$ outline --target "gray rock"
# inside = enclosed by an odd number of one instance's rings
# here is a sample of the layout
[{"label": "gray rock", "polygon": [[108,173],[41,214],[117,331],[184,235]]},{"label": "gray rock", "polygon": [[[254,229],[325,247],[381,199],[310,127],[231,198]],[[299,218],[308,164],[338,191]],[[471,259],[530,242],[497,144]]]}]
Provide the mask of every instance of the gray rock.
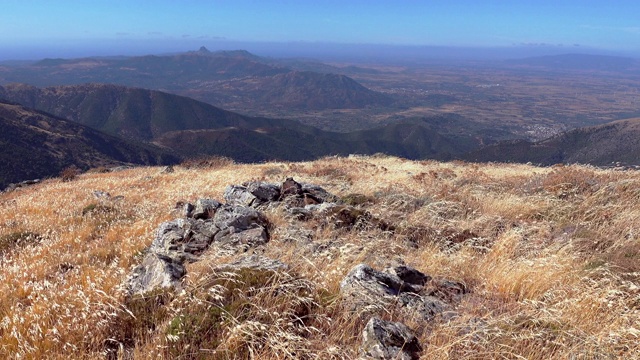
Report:
[{"label": "gray rock", "polygon": [[248,182],[241,185],[231,185],[226,187],[223,197],[228,205],[249,206],[255,207],[272,202],[277,201],[280,195],[280,188],[278,185],[264,182]]},{"label": "gray rock", "polygon": [[417,360],[422,349],[415,335],[412,330],[402,323],[385,321],[375,317],[370,319],[363,331],[362,351],[365,357],[372,359],[392,359]]},{"label": "gray rock", "polygon": [[228,205],[250,206],[256,201],[257,197],[249,192],[246,187],[238,185],[228,185],[225,189],[223,197]]},{"label": "gray rock", "polygon": [[258,247],[267,243],[269,239],[269,236],[265,228],[261,227],[257,227],[255,228],[247,229],[240,231],[234,228],[229,228],[222,230],[216,234],[215,241],[225,248],[229,248],[230,247],[234,249],[238,252],[245,252],[252,248]]},{"label": "gray rock", "polygon": [[208,219],[212,218],[218,208],[219,208],[223,205],[216,200],[208,199],[198,199],[190,216],[196,219]]},{"label": "gray rock", "polygon": [[195,206],[193,204],[189,203],[185,203],[181,205],[176,205],[180,207],[182,207],[183,216],[188,218],[193,216],[193,211],[195,210]]},{"label": "gray rock", "polygon": [[159,288],[175,288],[180,286],[180,281],[186,273],[185,269],[182,263],[171,258],[149,252],[145,257],[142,263],[135,268],[127,281],[126,285],[129,295],[140,294]]},{"label": "gray rock", "polygon": [[223,230],[229,228],[234,228],[233,232],[237,232],[260,226],[260,227],[267,228],[269,223],[266,217],[260,212],[254,208],[243,206],[236,206],[222,205],[216,212],[213,218],[214,225]]},{"label": "gray rock", "polygon": [[432,280],[430,276],[426,275],[415,269],[405,266],[398,266],[389,268],[384,271],[378,271],[365,264],[359,264],[352,269],[342,281],[340,285],[341,293],[353,300],[354,310],[373,308],[381,309],[390,306],[400,306],[415,312],[426,320],[430,320],[450,308],[448,303],[429,293],[425,293],[426,289],[425,285]]},{"label": "gray rock", "polygon": [[95,190],[94,192],[93,190],[93,194],[96,199],[108,199],[112,196],[107,192],[99,190]]},{"label": "gray rock", "polygon": [[264,182],[249,182],[243,184],[251,194],[255,196],[258,200],[260,204],[277,201],[280,195],[280,188],[278,185]]},{"label": "gray rock", "polygon": [[171,165],[167,166],[160,172],[163,173],[173,173],[175,171],[173,166]]},{"label": "gray rock", "polygon": [[302,183],[302,192],[309,194],[320,200],[319,203],[340,203],[340,198],[330,193],[323,188],[317,185],[305,183]]},{"label": "gray rock", "polygon": [[7,186],[4,190],[3,192],[7,192],[6,193],[14,191],[23,188],[40,183],[42,181],[39,179],[35,179],[31,180],[27,180],[17,183],[12,183]]},{"label": "gray rock", "polygon": [[359,264],[354,267],[340,283],[341,292],[348,294],[359,296],[369,296],[373,297],[382,296],[397,296],[403,287],[403,281],[396,275],[378,271],[365,264]]},{"label": "gray rock", "polygon": [[[215,242],[234,252],[245,252],[251,248],[266,244],[269,239],[268,222],[265,216],[253,208],[223,205],[214,200],[200,199],[197,203],[192,218],[178,219],[163,223],[159,226],[156,235],[142,263],[135,268],[126,285],[130,295],[147,292],[159,287],[179,287],[180,282],[185,273],[184,266],[185,262],[194,262],[199,260],[201,255]],[[212,218],[205,218],[212,215]]]}]

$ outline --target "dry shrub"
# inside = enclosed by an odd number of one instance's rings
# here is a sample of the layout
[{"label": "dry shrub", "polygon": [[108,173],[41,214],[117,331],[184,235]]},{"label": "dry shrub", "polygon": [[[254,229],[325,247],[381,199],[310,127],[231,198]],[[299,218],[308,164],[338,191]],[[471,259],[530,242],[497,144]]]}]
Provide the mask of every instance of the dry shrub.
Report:
[{"label": "dry shrub", "polygon": [[23,246],[34,245],[41,241],[41,235],[33,232],[27,231],[17,231],[1,236],[0,237],[0,254]]},{"label": "dry shrub", "polygon": [[76,178],[81,172],[75,165],[74,165],[67,167],[61,171],[60,176],[63,182],[67,182],[75,180]]},{"label": "dry shrub", "polygon": [[189,158],[182,162],[180,166],[186,169],[214,169],[221,168],[235,164],[234,160],[227,157],[219,156],[207,156],[205,157]]}]

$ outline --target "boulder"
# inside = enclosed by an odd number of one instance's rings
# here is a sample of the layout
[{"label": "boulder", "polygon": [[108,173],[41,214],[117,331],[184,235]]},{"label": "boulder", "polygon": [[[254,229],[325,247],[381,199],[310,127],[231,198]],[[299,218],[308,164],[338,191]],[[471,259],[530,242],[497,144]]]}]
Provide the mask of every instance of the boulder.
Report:
[{"label": "boulder", "polygon": [[192,217],[195,219],[207,219],[212,218],[218,208],[219,208],[223,205],[216,200],[208,199],[198,199],[192,211],[190,212],[185,211],[188,217]]},{"label": "boulder", "polygon": [[142,263],[135,268],[125,284],[129,295],[140,294],[159,288],[174,288],[179,287],[181,279],[186,273],[183,263],[171,258],[150,252],[144,259]]},{"label": "boulder", "polygon": [[430,289],[427,285],[433,282],[431,277],[415,269],[403,265],[388,268],[384,271],[378,271],[365,264],[359,264],[352,269],[342,281],[340,285],[341,293],[345,296],[350,297],[353,302],[354,310],[380,309],[398,305],[415,312],[423,319],[430,320],[450,308],[449,304],[433,294],[425,292]]},{"label": "boulder", "polygon": [[372,317],[363,330],[362,352],[366,358],[375,359],[392,359],[417,360],[422,349],[415,335],[412,330],[402,323],[385,321],[375,317]]},{"label": "boulder", "polygon": [[165,222],[159,226],[154,239],[142,263],[135,268],[126,285],[129,294],[144,293],[159,287],[179,287],[180,282],[185,273],[184,266],[185,262],[194,262],[199,260],[201,255],[215,242],[219,243],[234,252],[245,252],[251,248],[265,244],[269,241],[268,222],[265,216],[256,210],[248,207],[223,205],[214,200],[206,199],[199,199],[192,211],[187,211],[192,217]]},{"label": "boulder", "polygon": [[289,196],[297,196],[302,195],[302,185],[294,180],[293,178],[287,178],[283,183],[281,187],[280,194],[280,199],[282,199]]},{"label": "boulder", "polygon": [[161,172],[161,173],[165,174],[163,173],[173,173],[175,171],[173,166],[171,165],[166,166]]},{"label": "boulder", "polygon": [[228,205],[233,205],[257,207],[261,205],[276,201],[278,201],[280,194],[280,188],[278,185],[264,182],[247,182],[240,185],[231,185],[226,187],[223,197]]},{"label": "boulder", "polygon": [[238,206],[222,205],[216,212],[212,219],[215,225],[222,230],[229,228],[233,228],[234,232],[237,232],[257,227],[262,227],[267,228],[269,225],[267,218],[260,212],[256,209],[244,206]]}]

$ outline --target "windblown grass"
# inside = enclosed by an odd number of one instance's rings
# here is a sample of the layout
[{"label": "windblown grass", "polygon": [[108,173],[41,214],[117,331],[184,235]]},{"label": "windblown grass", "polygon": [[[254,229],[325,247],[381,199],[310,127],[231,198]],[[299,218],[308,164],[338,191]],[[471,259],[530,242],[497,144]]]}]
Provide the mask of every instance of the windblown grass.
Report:
[{"label": "windblown grass", "polygon": [[[457,306],[455,315],[424,322],[390,309],[379,316],[404,322],[418,333],[426,359],[483,359],[487,358],[566,359],[640,358],[640,173],[632,171],[603,170],[580,166],[540,168],[525,165],[418,162],[382,157],[326,158],[314,162],[247,165],[219,162],[214,166],[176,167],[174,173],[162,173],[162,168],[139,168],[111,173],[87,173],[66,182],[56,178],[0,197],[0,357],[11,359],[92,359],[105,357],[147,359],[171,358],[348,359],[357,357],[361,331],[367,320],[350,312],[339,295],[339,283],[352,266],[364,261],[377,268],[400,260],[430,275],[463,281],[471,291]],[[348,231],[320,225],[313,228],[315,251],[309,252],[286,233],[292,222],[277,210],[266,211],[275,229],[264,254],[289,264],[287,271],[224,274],[215,266],[235,259],[227,254],[208,253],[202,261],[189,265],[184,292],[167,297],[125,300],[121,284],[154,237],[154,229],[162,222],[180,216],[175,203],[205,197],[221,199],[225,186],[251,180],[280,182],[287,177],[320,185],[339,196],[362,194],[357,205],[395,226],[395,232],[371,226]],[[94,198],[94,189],[110,193],[110,198]]]}]

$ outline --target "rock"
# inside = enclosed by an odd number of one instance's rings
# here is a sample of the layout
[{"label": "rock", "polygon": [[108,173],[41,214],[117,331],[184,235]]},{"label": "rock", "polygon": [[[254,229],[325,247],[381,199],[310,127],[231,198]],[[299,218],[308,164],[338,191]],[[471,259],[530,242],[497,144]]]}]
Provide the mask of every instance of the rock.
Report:
[{"label": "rock", "polygon": [[261,227],[250,229],[238,232],[233,232],[236,229],[230,228],[220,231],[215,237],[215,241],[227,248],[231,247],[239,252],[245,252],[252,248],[266,244],[269,240],[269,236],[265,229]]},{"label": "rock", "polygon": [[162,173],[173,173],[175,171],[173,166],[171,165],[169,165],[165,167],[161,172]]},{"label": "rock", "polygon": [[165,256],[154,254],[149,254],[144,258],[143,262],[134,269],[132,274],[127,281],[126,287],[130,295],[137,294],[141,294],[159,288],[179,287],[180,281],[186,273],[185,269],[182,263],[171,258]]},{"label": "rock", "polygon": [[405,266],[398,266],[389,268],[384,271],[378,271],[365,264],[359,264],[353,268],[341,282],[340,289],[342,294],[349,297],[353,300],[354,310],[364,308],[380,309],[398,305],[415,312],[426,320],[430,320],[450,308],[449,304],[441,299],[434,293],[427,293],[427,284],[432,282],[432,278],[415,269]]},{"label": "rock", "polygon": [[385,231],[393,231],[394,227],[383,221],[372,216],[369,212],[352,206],[344,205],[338,205],[327,208],[325,215],[328,221],[333,224],[337,228],[343,228],[349,230],[356,228],[357,229],[370,226],[378,228]]},{"label": "rock", "polygon": [[262,182],[248,182],[241,185],[231,185],[226,187],[223,197],[228,205],[233,205],[257,207],[264,204],[276,201],[279,199],[280,193],[280,187],[274,184]]},{"label": "rock", "polygon": [[225,188],[223,196],[227,204],[232,205],[247,206],[251,206],[254,202],[257,199],[255,195],[251,194],[246,187],[238,185],[230,185]]},{"label": "rock", "polygon": [[404,282],[404,286],[412,292],[420,292],[426,283],[431,280],[431,277],[413,268],[402,265],[385,269],[386,272],[394,274]]},{"label": "rock", "polygon": [[111,195],[107,192],[99,190],[95,190],[94,192],[93,190],[93,194],[96,199],[107,199],[111,197]]},{"label": "rock", "polygon": [[221,229],[232,228],[236,232],[260,226],[266,228],[268,227],[269,223],[266,217],[256,209],[244,206],[236,206],[222,205],[216,212],[213,218],[214,223]]},{"label": "rock", "polygon": [[269,240],[268,221],[263,214],[252,208],[237,206],[223,205],[214,200],[206,199],[199,199],[191,212],[192,217],[162,223],[158,228],[156,235],[142,263],[135,268],[126,285],[129,294],[144,293],[159,287],[179,287],[180,282],[185,273],[184,266],[185,262],[194,262],[199,260],[201,255],[215,242],[234,252],[245,252],[250,248],[266,244]]},{"label": "rock", "polygon": [[396,275],[378,271],[365,264],[359,264],[354,267],[340,283],[341,292],[354,295],[361,297],[367,296],[372,298],[398,295],[403,286],[403,281]]},{"label": "rock", "polygon": [[288,196],[295,196],[302,195],[302,185],[294,180],[293,178],[287,178],[283,183],[281,187],[280,195],[280,199],[282,199]]},{"label": "rock", "polygon": [[223,205],[216,200],[208,199],[198,199],[195,204],[194,208],[190,214],[190,217],[193,217],[195,219],[207,219],[212,218],[218,208],[219,208]]},{"label": "rock", "polygon": [[415,335],[412,330],[402,323],[385,321],[375,317],[370,319],[363,331],[362,351],[365,357],[373,359],[392,359],[417,360],[422,349]]},{"label": "rock", "polygon": [[10,183],[3,191],[3,192],[8,193],[16,190],[19,186],[19,185],[14,183]]},{"label": "rock", "polygon": [[255,196],[260,204],[272,202],[277,201],[280,195],[280,188],[278,185],[264,182],[248,182],[243,184],[251,194]]},{"label": "rock", "polygon": [[135,168],[132,166],[128,166],[124,165],[126,166],[121,166],[113,167],[108,170],[111,172],[117,172],[131,169]]},{"label": "rock", "polygon": [[177,209],[182,208],[182,210],[183,216],[189,218],[189,217],[193,217],[193,211],[195,210],[195,206],[193,204],[189,203],[179,203],[175,205]]},{"label": "rock", "polygon": [[26,187],[40,183],[42,181],[39,179],[34,179],[32,180],[27,180],[17,183],[12,183],[7,186],[4,190],[3,192],[9,193],[10,192]]}]

